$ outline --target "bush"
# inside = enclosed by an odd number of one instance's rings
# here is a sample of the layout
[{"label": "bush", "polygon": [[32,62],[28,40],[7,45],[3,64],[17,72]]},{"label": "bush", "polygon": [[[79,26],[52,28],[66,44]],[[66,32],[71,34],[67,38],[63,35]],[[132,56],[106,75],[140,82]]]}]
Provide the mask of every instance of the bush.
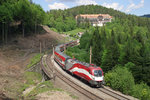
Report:
[{"label": "bush", "polygon": [[[129,68],[120,66],[115,67],[112,71],[111,71],[105,74],[105,79],[106,85],[111,87],[112,88],[116,90],[118,90],[124,93],[125,94],[130,94],[130,95],[142,100],[148,100],[150,97],[150,90],[149,86],[144,83],[138,84],[135,85],[133,76],[132,75],[130,71],[129,72]],[[131,65],[133,64],[128,64]]]},{"label": "bush", "polygon": [[146,100],[150,99],[150,90],[149,86],[148,86],[145,84],[143,83],[139,83],[141,84],[138,84],[134,86],[132,91],[131,94],[133,96],[138,98],[142,100]]},{"label": "bush", "polygon": [[130,70],[135,67],[135,64],[131,62],[127,62],[129,63],[125,64],[125,67],[129,69]]},{"label": "bush", "polygon": [[110,86],[111,87],[116,90],[118,90],[126,94],[129,94],[131,91],[134,85],[135,85],[133,76],[132,76],[131,72],[129,72],[127,68],[120,66],[118,66],[110,72],[106,73],[105,76],[106,85]]}]

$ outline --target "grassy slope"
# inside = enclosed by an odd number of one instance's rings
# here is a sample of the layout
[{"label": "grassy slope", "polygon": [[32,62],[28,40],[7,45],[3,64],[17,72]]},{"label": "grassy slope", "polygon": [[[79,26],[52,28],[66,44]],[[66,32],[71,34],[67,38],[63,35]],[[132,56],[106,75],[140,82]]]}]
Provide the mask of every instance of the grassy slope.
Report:
[{"label": "grassy slope", "polygon": [[32,66],[40,61],[41,57],[43,54],[37,53],[39,54],[37,54],[33,57],[32,58],[30,62],[31,63],[27,65],[27,68],[33,67]]},{"label": "grassy slope", "polygon": [[62,32],[65,33],[65,34],[74,36],[75,35],[79,32],[84,32],[86,30],[79,28],[71,31],[66,32]]}]

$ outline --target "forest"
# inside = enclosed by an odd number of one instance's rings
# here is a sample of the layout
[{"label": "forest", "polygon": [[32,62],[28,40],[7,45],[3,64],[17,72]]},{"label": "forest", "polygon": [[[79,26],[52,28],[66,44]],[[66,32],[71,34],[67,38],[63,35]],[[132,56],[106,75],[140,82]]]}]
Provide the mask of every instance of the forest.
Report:
[{"label": "forest", "polygon": [[[92,63],[93,63],[101,67],[105,73],[105,77],[106,85],[107,85],[126,94],[128,94],[132,95],[141,99],[145,99],[149,98],[150,92],[149,86],[150,84],[150,40],[149,35],[150,33],[146,27],[142,27],[136,26],[132,27],[132,31],[128,25],[120,24],[117,20],[111,23],[110,23],[103,27],[100,28],[96,27],[91,33],[91,30],[86,32],[81,38],[80,40],[80,44],[79,46],[72,49],[68,48],[67,54],[71,56],[75,56],[78,60],[78,58],[83,61],[83,58],[85,62],[89,62],[89,60],[87,54],[89,55],[90,46],[92,46]],[[140,92],[139,93],[138,95],[136,91]],[[141,94],[144,92],[145,90],[145,94]],[[142,89],[146,88],[146,90]],[[138,84],[139,86],[136,85]]]},{"label": "forest", "polygon": [[[86,30],[80,39],[80,45],[73,48],[67,48],[66,52],[69,56],[73,56],[79,60],[86,62],[89,62],[89,51],[90,45],[92,48],[92,63],[96,64],[102,68],[105,74],[105,78],[106,84],[112,88],[133,96],[143,100],[147,100],[150,96],[150,52],[150,18],[139,17],[134,15],[126,14],[122,12],[109,8],[110,9],[97,5],[90,5],[84,6],[84,5],[71,8],[63,10],[52,10],[45,12],[41,7],[41,6],[33,3],[32,0],[0,0],[0,44],[7,44],[8,40],[17,36],[17,35],[21,35],[23,37],[30,35],[36,34],[38,32],[39,26],[43,24],[47,25],[51,28],[60,33],[66,32],[80,28]],[[109,23],[102,27],[92,27],[89,22],[83,23],[79,23],[81,22],[75,20],[75,16],[79,14],[108,14],[113,16],[113,22]]]},{"label": "forest", "polygon": [[33,3],[32,0],[28,1],[29,0],[0,0],[0,45],[5,44],[7,44],[8,40],[9,40],[17,36],[18,35],[22,35],[22,37],[24,37],[28,35],[33,35],[31,34],[37,33],[38,29],[39,29],[39,25],[44,24],[46,24],[47,15],[45,11],[40,7],[42,6]]},{"label": "forest", "polygon": [[150,14],[146,14],[142,16],[140,17],[146,17],[150,18]]},{"label": "forest", "polygon": [[[128,94],[138,98],[141,99],[147,100],[150,96],[150,60],[150,19],[148,18],[144,18],[133,15],[128,15],[124,13],[111,9],[106,8],[101,6],[93,5],[89,5],[87,6],[80,6],[65,10],[53,10],[49,12],[48,13],[50,19],[53,24],[49,24],[49,26],[55,28],[59,32],[63,32],[78,28],[82,28],[86,30],[86,31],[80,40],[80,45],[76,47],[67,49],[66,54],[72,57],[74,57],[73,56],[79,60],[86,62],[89,62],[89,49],[91,45],[92,47],[92,63],[93,63],[101,67],[105,73],[105,77],[106,85],[107,85],[126,94]],[[92,14],[94,13],[98,13],[105,14],[107,13],[113,16],[113,21],[111,23],[107,23],[104,27],[92,27],[88,22],[86,23],[81,23],[77,21],[73,23],[74,27],[70,28],[66,22],[70,19],[71,21],[71,17],[73,19],[76,15],[81,14]]]},{"label": "forest", "polygon": [[114,19],[118,19],[120,22],[121,23],[126,23],[130,25],[131,26],[133,25],[144,26],[148,27],[149,31],[150,29],[149,24],[150,26],[150,22],[149,18],[144,18],[133,15],[128,15],[122,12],[109,8],[109,9],[105,7],[97,5],[86,5],[88,6],[83,5],[81,6],[79,6],[63,10],[51,10],[47,12],[48,16],[48,22],[49,20],[48,26],[51,27],[56,28],[57,31],[61,33],[62,32],[64,32],[72,30],[78,28],[78,27],[81,28],[85,29],[89,27],[91,25],[88,23],[84,23],[76,22],[75,17],[76,15],[83,14],[108,14],[114,17]]}]

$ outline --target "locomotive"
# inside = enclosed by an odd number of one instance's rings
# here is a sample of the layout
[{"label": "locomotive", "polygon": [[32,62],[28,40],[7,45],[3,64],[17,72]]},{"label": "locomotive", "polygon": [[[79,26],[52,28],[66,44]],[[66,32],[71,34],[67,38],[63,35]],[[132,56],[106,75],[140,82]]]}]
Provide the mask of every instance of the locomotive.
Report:
[{"label": "locomotive", "polygon": [[104,76],[103,72],[101,68],[93,64],[89,64],[89,63],[82,62],[73,58],[73,59],[65,54],[63,53],[66,48],[68,47],[77,45],[80,42],[78,41],[71,41],[71,42],[64,44],[59,45],[55,47],[54,54],[54,59],[64,70],[68,71],[73,74],[85,80],[90,83],[91,86],[96,86],[101,87],[104,83]]}]

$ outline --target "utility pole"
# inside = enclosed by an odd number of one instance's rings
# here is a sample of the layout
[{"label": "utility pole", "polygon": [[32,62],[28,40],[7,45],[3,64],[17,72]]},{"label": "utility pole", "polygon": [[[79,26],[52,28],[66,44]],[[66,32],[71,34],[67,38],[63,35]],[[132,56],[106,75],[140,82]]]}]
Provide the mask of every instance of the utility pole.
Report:
[{"label": "utility pole", "polygon": [[53,55],[54,58],[54,47],[52,43]]},{"label": "utility pole", "polygon": [[[66,45],[64,45],[64,53],[66,50]],[[66,40],[64,38],[64,43],[66,43]],[[66,37],[65,36],[65,38],[66,38]]]},{"label": "utility pole", "polygon": [[92,61],[92,46],[90,46],[90,65]]},{"label": "utility pole", "polygon": [[46,41],[44,39],[43,44],[43,48],[45,54],[46,48]]},{"label": "utility pole", "polygon": [[64,45],[64,53],[66,50],[66,45]]},{"label": "utility pole", "polygon": [[40,42],[40,55],[42,51],[42,49],[41,40]]},{"label": "utility pole", "polygon": [[2,41],[4,45],[5,39],[5,24],[6,23],[2,22],[2,28],[3,26],[2,33]]}]

